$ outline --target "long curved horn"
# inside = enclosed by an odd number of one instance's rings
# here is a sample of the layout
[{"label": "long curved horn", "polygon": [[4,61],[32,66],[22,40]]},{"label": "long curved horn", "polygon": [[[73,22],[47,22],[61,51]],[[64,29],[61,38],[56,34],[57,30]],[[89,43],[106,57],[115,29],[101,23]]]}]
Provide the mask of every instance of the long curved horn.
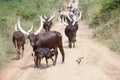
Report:
[{"label": "long curved horn", "polygon": [[80,11],[80,16],[75,20],[74,21],[72,24],[73,26],[77,20],[78,21],[81,17],[82,15],[82,11]]},{"label": "long curved horn", "polygon": [[18,27],[22,33],[27,34],[25,35],[29,35],[29,33],[25,31],[21,28],[20,21],[20,16],[18,19]]},{"label": "long curved horn", "polygon": [[80,12],[80,16],[78,17],[76,21],[79,21],[77,20],[81,19],[82,13],[82,9]]},{"label": "long curved horn", "polygon": [[72,21],[72,20],[69,15],[68,13],[67,16],[70,21]]},{"label": "long curved horn", "polygon": [[62,17],[62,21],[65,26],[69,25],[67,24],[69,23],[64,22],[63,18]]},{"label": "long curved horn", "polygon": [[26,32],[30,33],[32,31],[33,27],[33,22],[31,28],[29,31]]},{"label": "long curved horn", "polygon": [[49,19],[48,21],[51,21],[54,17],[56,15],[53,14]]},{"label": "long curved horn", "polygon": [[37,35],[40,31],[41,33],[41,31],[43,27],[42,15],[41,17],[40,15],[41,23],[41,24],[39,28],[34,34]]},{"label": "long curved horn", "polygon": [[[42,18],[42,21],[45,22],[45,19]],[[39,15],[39,17],[40,17],[40,16]]]},{"label": "long curved horn", "polygon": [[17,23],[15,23],[15,31],[18,31],[17,27]]},{"label": "long curved horn", "polygon": [[73,26],[76,22],[76,19],[72,24]]},{"label": "long curved horn", "polygon": [[45,19],[47,19],[47,16],[44,14]]}]

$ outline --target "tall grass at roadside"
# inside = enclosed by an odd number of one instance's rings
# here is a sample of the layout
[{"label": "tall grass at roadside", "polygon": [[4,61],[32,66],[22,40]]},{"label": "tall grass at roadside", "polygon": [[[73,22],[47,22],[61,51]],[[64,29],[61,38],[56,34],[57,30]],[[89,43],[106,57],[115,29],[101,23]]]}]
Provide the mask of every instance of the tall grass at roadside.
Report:
[{"label": "tall grass at roadside", "polygon": [[111,49],[117,51],[119,54],[120,48],[120,0],[87,0],[83,1],[85,0],[80,0],[80,6],[83,11],[83,15],[82,17],[85,21],[86,22],[89,24],[90,28],[93,28],[94,29],[94,33],[93,37],[105,44]]}]

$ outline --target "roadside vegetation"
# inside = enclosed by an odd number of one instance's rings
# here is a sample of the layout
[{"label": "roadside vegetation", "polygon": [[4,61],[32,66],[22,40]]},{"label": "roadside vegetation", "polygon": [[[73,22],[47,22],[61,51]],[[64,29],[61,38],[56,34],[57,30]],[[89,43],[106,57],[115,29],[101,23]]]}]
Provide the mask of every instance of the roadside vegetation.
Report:
[{"label": "roadside vegetation", "polygon": [[83,11],[83,15],[82,18],[84,19],[87,24],[89,24],[90,28],[93,28],[94,29],[94,33],[93,37],[105,44],[111,49],[118,52],[119,54],[120,50],[120,0],[87,0],[83,1],[85,0],[80,0],[80,9],[84,10]]},{"label": "roadside vegetation", "polygon": [[51,13],[52,14],[54,13],[56,15],[53,22],[56,21],[58,16],[57,13],[59,9],[63,4],[64,3],[69,0],[63,1],[65,0],[0,0],[0,68],[4,65],[9,62],[9,57],[15,54],[15,49],[12,42],[12,35],[15,30],[14,31],[14,26],[17,21],[18,17],[21,16],[21,24],[22,26],[26,31],[29,30],[33,22],[34,28],[33,32],[34,30],[35,32],[38,27],[40,23],[39,16],[39,15],[43,15],[44,14],[48,17],[49,17]]}]

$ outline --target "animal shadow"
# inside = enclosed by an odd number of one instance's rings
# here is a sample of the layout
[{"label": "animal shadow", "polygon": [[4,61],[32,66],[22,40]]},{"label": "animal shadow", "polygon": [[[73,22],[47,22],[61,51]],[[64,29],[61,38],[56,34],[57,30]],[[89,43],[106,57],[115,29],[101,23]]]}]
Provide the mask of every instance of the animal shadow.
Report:
[{"label": "animal shadow", "polygon": [[40,64],[42,65],[38,68],[43,69],[49,68],[54,65],[50,64],[47,64],[49,65],[44,64]]},{"label": "animal shadow", "polygon": [[10,60],[20,60],[20,58],[18,58],[17,56],[15,57],[10,58]]}]

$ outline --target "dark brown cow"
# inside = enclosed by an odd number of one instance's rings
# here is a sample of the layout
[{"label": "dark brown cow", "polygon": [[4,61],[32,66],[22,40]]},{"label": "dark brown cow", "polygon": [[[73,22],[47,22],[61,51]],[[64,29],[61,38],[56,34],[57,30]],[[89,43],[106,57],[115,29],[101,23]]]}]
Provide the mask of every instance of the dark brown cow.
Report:
[{"label": "dark brown cow", "polygon": [[[23,58],[24,50],[25,38],[24,34],[20,31],[15,31],[13,34],[12,40],[17,52],[17,59],[20,59],[20,54]],[[21,54],[20,50],[22,46],[22,52]]]},{"label": "dark brown cow", "polygon": [[[17,23],[15,26],[15,32],[13,34],[12,40],[14,45],[16,49],[17,54],[17,58],[15,59],[20,59],[21,56],[22,58],[24,53],[24,49],[25,41],[26,41],[25,36],[22,32],[17,30]],[[29,33],[31,31],[33,27],[28,31]],[[20,50],[22,46],[22,52],[21,54]]]},{"label": "dark brown cow", "polygon": [[[13,34],[12,40],[14,45],[16,49],[17,54],[17,58],[15,59],[20,59],[20,56],[23,56],[24,52],[24,50],[25,38],[24,34],[20,31],[17,30],[17,23],[15,26],[15,32]],[[21,54],[20,50],[22,46],[22,52]]]},{"label": "dark brown cow", "polygon": [[62,62],[64,62],[64,58],[65,56],[62,43],[62,36],[59,32],[55,31],[48,31],[50,32],[46,32],[38,34],[39,35],[30,34],[28,37],[30,41],[32,48],[33,46],[33,51],[34,51],[37,49],[35,48],[42,47],[53,49],[56,51],[55,56],[55,65],[56,63],[58,53],[57,49],[58,47],[62,55]]},{"label": "dark brown cow", "polygon": [[47,18],[43,20],[44,22],[43,27],[47,33],[48,30],[49,31],[50,31],[52,24],[52,20],[54,16],[54,15],[49,18],[45,17]]},{"label": "dark brown cow", "polygon": [[31,34],[28,33],[23,30],[20,25],[20,19],[18,19],[18,27],[21,31],[22,32],[28,35],[28,39],[30,40],[30,43],[33,48],[33,50],[34,52],[36,48],[41,47],[53,49],[56,51],[55,56],[55,65],[56,63],[58,53],[57,49],[58,47],[62,55],[62,62],[64,62],[64,58],[65,56],[62,43],[62,36],[59,32],[55,31],[50,31],[42,33],[38,33],[42,30],[43,25],[43,21],[42,20],[43,20],[41,16],[40,18],[41,18],[41,26],[35,33]]}]

